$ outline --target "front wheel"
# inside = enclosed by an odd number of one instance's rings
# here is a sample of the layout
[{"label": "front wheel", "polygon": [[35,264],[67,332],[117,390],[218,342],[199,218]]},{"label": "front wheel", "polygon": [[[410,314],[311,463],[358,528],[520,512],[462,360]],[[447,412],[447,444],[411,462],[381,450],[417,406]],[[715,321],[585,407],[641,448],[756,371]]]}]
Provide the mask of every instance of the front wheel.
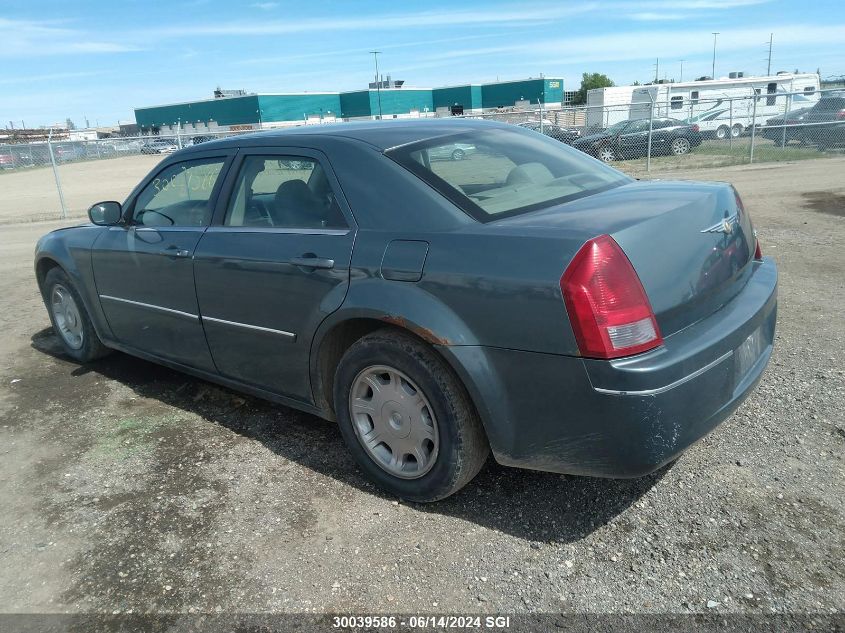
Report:
[{"label": "front wheel", "polygon": [[456,149],[452,152],[451,156],[452,160],[459,161],[464,159],[465,157],[465,152],[460,149]]},{"label": "front wheel", "polygon": [[671,150],[674,155],[683,155],[689,153],[691,149],[691,145],[688,139],[680,137],[673,140],[671,144]]},{"label": "front wheel", "polygon": [[46,274],[42,287],[44,299],[53,328],[66,354],[78,362],[85,363],[104,356],[111,351],[101,343],[82,301],[74,286],[64,271],[59,268],[53,268]]},{"label": "front wheel", "polygon": [[389,493],[410,501],[429,502],[445,498],[466,485],[477,473],[487,459],[489,448],[481,423],[465,389],[451,370],[432,348],[406,334],[390,330],[380,330],[361,339],[351,346],[339,363],[334,380],[334,403],[341,432],[354,459],[372,481]]},{"label": "front wheel", "polygon": [[617,158],[616,154],[613,149],[609,146],[605,145],[598,149],[597,153],[597,157],[604,162],[608,163],[613,162]]}]

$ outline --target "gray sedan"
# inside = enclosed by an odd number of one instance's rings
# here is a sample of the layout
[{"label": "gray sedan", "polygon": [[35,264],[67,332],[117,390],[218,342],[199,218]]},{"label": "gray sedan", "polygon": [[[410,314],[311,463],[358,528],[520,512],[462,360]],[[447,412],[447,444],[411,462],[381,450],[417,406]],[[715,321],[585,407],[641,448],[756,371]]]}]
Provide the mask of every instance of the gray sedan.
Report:
[{"label": "gray sedan", "polygon": [[[728,417],[755,387],[769,359],[775,332],[777,271],[772,260],[763,258],[749,215],[733,187],[721,183],[639,182],[555,140],[512,125],[468,120],[327,125],[229,138],[184,149],[166,158],[120,203],[108,200],[89,209],[91,223],[46,234],[37,245],[34,270],[55,331],[68,355],[85,364],[115,349],[337,422],[354,459],[370,479],[395,496],[429,502],[453,494],[473,478],[491,453],[499,463],[523,468],[604,477],[638,477],[662,467]],[[472,161],[431,160],[461,145],[478,149]]]}]

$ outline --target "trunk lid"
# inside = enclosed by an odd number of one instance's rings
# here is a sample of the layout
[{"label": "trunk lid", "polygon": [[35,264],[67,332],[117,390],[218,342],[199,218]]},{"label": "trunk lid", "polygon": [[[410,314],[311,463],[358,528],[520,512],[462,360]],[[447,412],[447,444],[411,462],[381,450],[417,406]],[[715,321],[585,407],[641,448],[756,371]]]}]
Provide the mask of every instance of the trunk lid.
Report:
[{"label": "trunk lid", "polygon": [[733,187],[722,183],[667,182],[652,181],[634,183],[556,207],[496,222],[504,227],[542,230],[547,236],[551,230],[565,231],[569,237],[585,240],[606,233],[620,245],[639,276],[653,309],[663,336],[668,336],[708,316],[729,302],[744,287],[751,273],[751,263],[756,243],[749,215],[743,210]]}]

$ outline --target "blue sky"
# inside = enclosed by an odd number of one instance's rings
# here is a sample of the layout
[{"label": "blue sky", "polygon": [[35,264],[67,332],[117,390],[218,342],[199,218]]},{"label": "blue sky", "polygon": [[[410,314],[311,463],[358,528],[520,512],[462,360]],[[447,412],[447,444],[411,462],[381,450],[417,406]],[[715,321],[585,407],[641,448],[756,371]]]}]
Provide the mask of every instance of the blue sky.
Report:
[{"label": "blue sky", "polygon": [[411,86],[432,86],[544,75],[564,77],[566,89],[577,89],[582,71],[607,73],[618,85],[653,78],[655,58],[660,57],[660,76],[679,79],[682,58],[685,80],[711,73],[712,31],[718,31],[717,76],[734,69],[756,74],[765,73],[769,32],[774,32],[773,70],[821,70],[823,77],[845,74],[845,18],[840,0],[624,0],[608,1],[430,0],[424,3],[377,0],[341,1],[265,0],[94,0],[88,1],[0,0],[0,123],[48,125],[70,117],[78,125],[133,120],[133,107],[210,97],[215,86],[259,92],[285,92],[359,89],[373,77],[372,48],[381,50],[380,69]]}]

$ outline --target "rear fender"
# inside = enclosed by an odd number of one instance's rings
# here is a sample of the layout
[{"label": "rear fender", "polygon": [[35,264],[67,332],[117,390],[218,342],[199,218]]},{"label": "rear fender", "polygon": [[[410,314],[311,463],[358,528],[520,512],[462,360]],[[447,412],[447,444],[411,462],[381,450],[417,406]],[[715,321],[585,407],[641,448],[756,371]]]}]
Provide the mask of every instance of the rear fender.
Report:
[{"label": "rear fender", "polygon": [[310,371],[314,402],[323,403],[324,408],[330,400],[330,388],[323,385],[320,363],[322,344],[336,328],[352,321],[363,320],[400,328],[418,337],[438,349],[466,383],[466,371],[455,367],[454,356],[443,352],[453,346],[469,346],[478,344],[475,336],[461,318],[437,298],[413,283],[387,281],[379,278],[372,278],[357,281],[351,285],[343,305],[324,320],[315,333],[310,352]]}]

